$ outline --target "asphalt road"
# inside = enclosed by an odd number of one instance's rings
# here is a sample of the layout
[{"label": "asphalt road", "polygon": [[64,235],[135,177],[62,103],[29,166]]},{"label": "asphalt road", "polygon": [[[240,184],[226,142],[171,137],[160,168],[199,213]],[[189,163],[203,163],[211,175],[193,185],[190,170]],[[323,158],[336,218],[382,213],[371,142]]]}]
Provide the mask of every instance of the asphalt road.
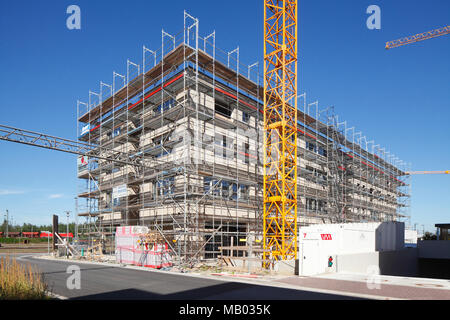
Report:
[{"label": "asphalt road", "polygon": [[[29,263],[36,266],[42,273],[46,282],[50,287],[52,293],[75,300],[162,300],[291,300],[324,300],[357,299],[352,297],[335,294],[331,294],[256,284],[226,281],[159,272],[152,272],[105,265],[81,263],[77,263],[73,261],[61,261],[38,259],[34,258],[30,255],[20,254],[16,256],[21,263]],[[67,272],[67,268],[71,265],[77,265],[80,269],[80,289],[68,289],[67,280],[72,274]]]}]

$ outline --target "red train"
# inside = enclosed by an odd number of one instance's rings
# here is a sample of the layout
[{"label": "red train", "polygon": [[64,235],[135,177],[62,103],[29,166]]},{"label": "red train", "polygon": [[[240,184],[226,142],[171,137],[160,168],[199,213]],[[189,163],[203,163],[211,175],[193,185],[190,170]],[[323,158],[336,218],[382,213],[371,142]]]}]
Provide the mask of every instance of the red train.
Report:
[{"label": "red train", "polygon": [[[50,232],[46,233],[48,232],[40,232],[40,238],[48,238],[46,237],[52,238],[53,236],[54,235]],[[62,238],[66,238],[66,236],[69,238],[73,238],[73,233],[59,233],[60,237]]]},{"label": "red train", "polygon": [[[8,232],[8,237],[11,238],[19,238],[21,235],[21,233],[19,232]],[[0,232],[0,237],[6,237],[6,233],[2,232]]]},{"label": "red train", "polygon": [[41,232],[22,232],[22,237],[31,238],[37,238],[39,237],[39,233]]},{"label": "red train", "polygon": [[[40,231],[36,232],[8,232],[8,237],[11,238],[48,238],[46,237],[52,238],[53,236],[54,235],[50,232]],[[63,233],[59,233],[59,234],[62,238],[66,238],[66,236],[69,238],[73,238],[73,233],[67,233],[69,234]],[[6,237],[6,233],[4,232],[0,232],[0,238]]]}]

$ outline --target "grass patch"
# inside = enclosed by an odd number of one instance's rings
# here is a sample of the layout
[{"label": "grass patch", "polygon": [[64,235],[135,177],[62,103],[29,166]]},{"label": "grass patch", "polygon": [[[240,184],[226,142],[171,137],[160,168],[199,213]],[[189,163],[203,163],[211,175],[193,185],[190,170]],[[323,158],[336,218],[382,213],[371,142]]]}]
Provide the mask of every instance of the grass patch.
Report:
[{"label": "grass patch", "polygon": [[0,300],[37,300],[48,299],[48,287],[45,283],[41,274],[37,270],[29,264],[25,265],[19,264],[16,260],[2,257],[0,260]]},{"label": "grass patch", "polygon": [[[46,243],[48,242],[47,238],[27,238],[21,237],[19,238],[0,238],[0,243],[9,244],[20,244],[24,243],[24,240],[28,240],[29,243]],[[50,243],[52,242],[52,238],[50,238]]]}]

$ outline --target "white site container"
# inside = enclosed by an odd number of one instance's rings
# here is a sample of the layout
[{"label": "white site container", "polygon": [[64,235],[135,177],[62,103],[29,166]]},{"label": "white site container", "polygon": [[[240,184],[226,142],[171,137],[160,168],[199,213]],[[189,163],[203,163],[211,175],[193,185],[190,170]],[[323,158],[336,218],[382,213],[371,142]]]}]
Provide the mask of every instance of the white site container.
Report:
[{"label": "white site container", "polygon": [[[336,272],[336,255],[373,252],[382,251],[394,251],[404,248],[404,223],[398,222],[381,222],[379,223],[359,223],[337,224],[326,224],[314,225],[299,228],[299,274],[304,276],[331,272]],[[330,268],[329,264],[329,258],[333,260]]]}]

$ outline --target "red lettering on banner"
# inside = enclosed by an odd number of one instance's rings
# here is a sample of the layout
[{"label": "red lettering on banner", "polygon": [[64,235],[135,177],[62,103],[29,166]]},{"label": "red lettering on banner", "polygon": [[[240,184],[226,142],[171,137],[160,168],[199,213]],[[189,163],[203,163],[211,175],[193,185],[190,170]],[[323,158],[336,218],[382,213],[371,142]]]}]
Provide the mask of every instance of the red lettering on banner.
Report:
[{"label": "red lettering on banner", "polygon": [[321,234],[322,241],[323,240],[332,240],[332,238],[331,234]]}]

